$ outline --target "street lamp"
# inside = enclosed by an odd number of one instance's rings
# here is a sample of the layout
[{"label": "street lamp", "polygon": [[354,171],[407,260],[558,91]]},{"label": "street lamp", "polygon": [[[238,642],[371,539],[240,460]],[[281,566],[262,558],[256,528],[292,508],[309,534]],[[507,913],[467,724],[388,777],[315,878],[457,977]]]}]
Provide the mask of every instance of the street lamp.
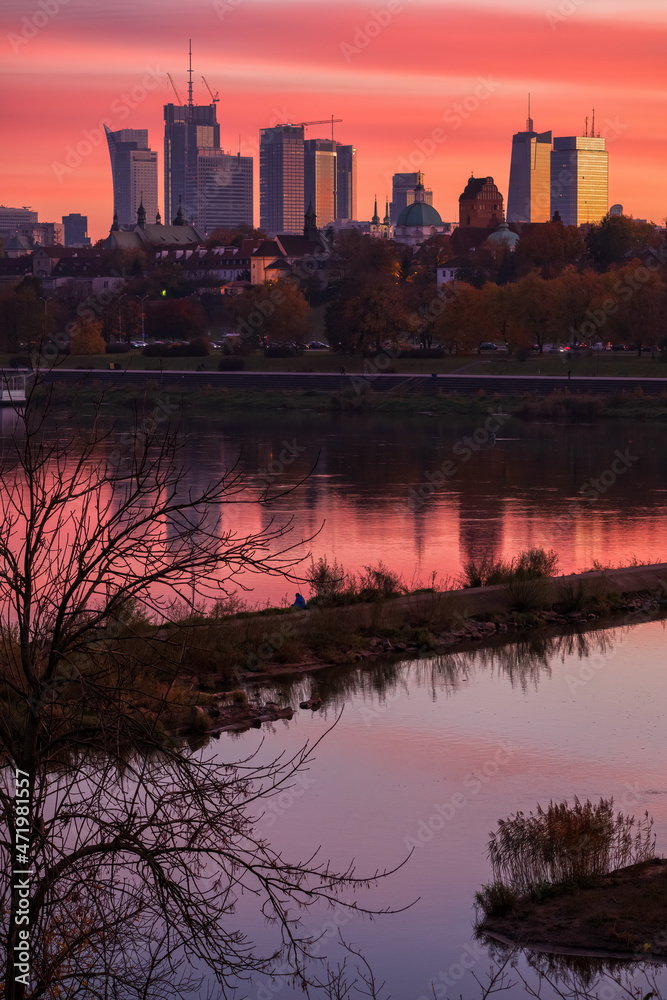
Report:
[{"label": "street lamp", "polygon": [[43,331],[43,341],[47,340],[46,339],[47,332],[46,328],[47,324],[47,305],[52,297],[45,297],[40,295],[39,297],[44,303],[44,308]]},{"label": "street lamp", "polygon": [[145,299],[151,297],[148,294],[140,298],[141,306],[141,335],[142,343],[146,344],[145,343],[145,336],[144,313],[144,303]]},{"label": "street lamp", "polygon": [[44,303],[44,331],[46,334],[47,303],[50,301],[52,297],[44,297],[40,295],[39,297]]},{"label": "street lamp", "polygon": [[122,299],[127,297],[127,293],[124,293],[119,296],[118,302],[119,322],[119,341],[122,340],[122,326],[121,307]]}]

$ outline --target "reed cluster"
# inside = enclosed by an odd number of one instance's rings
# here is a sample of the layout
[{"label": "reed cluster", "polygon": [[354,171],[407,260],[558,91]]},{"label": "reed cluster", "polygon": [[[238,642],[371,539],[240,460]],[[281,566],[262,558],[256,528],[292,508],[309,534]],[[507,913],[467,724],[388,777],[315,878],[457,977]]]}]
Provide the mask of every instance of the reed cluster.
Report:
[{"label": "reed cluster", "polygon": [[545,811],[538,805],[536,812],[526,815],[521,812],[501,822],[489,843],[488,852],[495,883],[500,883],[520,894],[529,892],[539,885],[570,883],[601,876],[618,869],[653,858],[655,854],[655,836],[652,831],[653,821],[646,813],[640,820],[614,812],[613,799],[600,799],[599,803],[581,802],[575,797],[573,804],[551,802]]}]

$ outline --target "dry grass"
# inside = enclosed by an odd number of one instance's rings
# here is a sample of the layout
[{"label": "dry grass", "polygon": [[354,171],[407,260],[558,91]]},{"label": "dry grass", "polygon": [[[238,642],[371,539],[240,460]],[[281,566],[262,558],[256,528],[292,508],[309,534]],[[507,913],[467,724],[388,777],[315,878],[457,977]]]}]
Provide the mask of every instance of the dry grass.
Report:
[{"label": "dry grass", "polygon": [[614,591],[607,576],[602,572],[600,576],[592,577],[586,575],[573,579],[564,579],[558,583],[555,606],[561,613],[578,612],[605,612],[620,600],[620,595]]},{"label": "dry grass", "polygon": [[487,586],[504,583],[508,583],[554,576],[559,558],[554,551],[536,548],[523,551],[510,561],[496,560],[489,556],[485,556],[478,560],[470,560],[463,565],[462,586],[467,588]]},{"label": "dry grass", "polygon": [[306,574],[306,580],[310,585],[316,604],[321,607],[346,605],[382,601],[400,596],[406,589],[399,575],[389,570],[381,561],[375,566],[365,566],[359,576],[347,572],[335,561],[330,565],[325,555],[312,563]]},{"label": "dry grass", "polygon": [[488,849],[495,883],[501,883],[519,894],[526,893],[543,884],[554,885],[598,877],[617,869],[651,859],[655,854],[655,836],[652,831],[653,821],[647,814],[638,821],[621,813],[614,814],[613,799],[582,803],[575,797],[573,805],[551,802],[545,811],[538,804],[537,811],[526,816],[521,812],[499,823],[499,828],[492,836]]}]

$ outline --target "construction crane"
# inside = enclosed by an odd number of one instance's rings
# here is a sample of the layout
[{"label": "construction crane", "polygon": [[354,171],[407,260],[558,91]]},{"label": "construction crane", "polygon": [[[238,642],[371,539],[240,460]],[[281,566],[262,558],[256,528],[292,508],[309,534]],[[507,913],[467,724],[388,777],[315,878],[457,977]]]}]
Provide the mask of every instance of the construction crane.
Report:
[{"label": "construction crane", "polygon": [[333,127],[334,123],[342,122],[342,119],[335,119],[332,114],[331,118],[320,120],[292,123],[294,122],[280,123],[277,127],[291,126],[300,127],[307,127],[312,125],[331,124],[332,134],[332,141],[334,137],[334,131]]},{"label": "construction crane", "polygon": [[178,91],[170,73],[167,72],[167,76],[177,98],[179,105],[183,106],[184,103],[181,96]]},{"label": "construction crane", "polygon": [[210,95],[213,102],[219,102],[219,93],[217,90],[214,96],[213,92],[205,79],[202,75],[202,79]]}]

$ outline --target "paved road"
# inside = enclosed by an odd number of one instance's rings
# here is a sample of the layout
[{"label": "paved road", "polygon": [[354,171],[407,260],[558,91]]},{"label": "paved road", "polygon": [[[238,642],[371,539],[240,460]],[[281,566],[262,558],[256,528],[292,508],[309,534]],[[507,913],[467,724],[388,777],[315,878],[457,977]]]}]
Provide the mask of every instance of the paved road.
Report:
[{"label": "paved road", "polygon": [[311,390],[325,392],[368,391],[402,394],[434,395],[440,392],[474,395],[482,390],[488,394],[506,396],[530,393],[544,395],[558,390],[605,395],[622,392],[633,393],[639,390],[646,395],[667,394],[667,378],[612,377],[520,376],[463,374],[457,375],[370,375],[274,372],[123,371],[59,369],[46,374],[46,381],[67,382],[93,382],[104,385],[124,386],[157,383],[167,389],[212,387],[250,391]]}]

